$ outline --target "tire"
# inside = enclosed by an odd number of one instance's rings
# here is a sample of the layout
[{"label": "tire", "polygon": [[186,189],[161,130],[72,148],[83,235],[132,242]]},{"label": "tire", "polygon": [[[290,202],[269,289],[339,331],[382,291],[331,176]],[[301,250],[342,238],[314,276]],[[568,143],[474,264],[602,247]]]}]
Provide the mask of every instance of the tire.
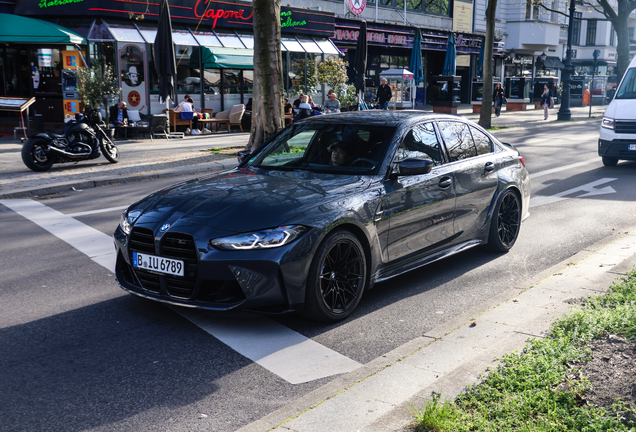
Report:
[{"label": "tire", "polygon": [[100,148],[104,156],[109,162],[113,163],[117,163],[119,160],[119,151],[117,147],[112,142],[110,139],[102,137],[100,140]]},{"label": "tire", "polygon": [[311,319],[324,322],[335,322],[340,321],[348,317],[358,305],[367,283],[367,262],[363,247],[358,239],[351,233],[347,231],[337,231],[330,234],[318,248],[310,267],[306,290],[305,315]]},{"label": "tire", "polygon": [[602,159],[603,165],[607,167],[615,167],[617,164],[619,160],[618,158],[603,156]]},{"label": "tire", "polygon": [[55,162],[55,156],[45,152],[42,148],[48,144],[46,140],[39,138],[29,139],[23,146],[21,152],[21,156],[24,163],[30,170],[37,172],[43,172],[49,170]]},{"label": "tire", "polygon": [[504,192],[498,201],[492,216],[488,242],[486,246],[490,251],[506,253],[512,248],[518,236],[521,222],[521,203],[517,194],[513,191],[509,189]]}]

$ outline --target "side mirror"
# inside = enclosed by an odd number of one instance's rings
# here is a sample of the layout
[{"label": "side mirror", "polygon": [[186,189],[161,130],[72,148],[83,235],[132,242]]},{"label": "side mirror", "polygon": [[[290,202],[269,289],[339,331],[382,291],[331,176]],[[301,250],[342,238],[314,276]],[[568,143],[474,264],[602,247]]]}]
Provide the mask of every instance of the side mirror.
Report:
[{"label": "side mirror", "polygon": [[391,177],[395,178],[398,176],[410,176],[427,174],[431,171],[434,164],[431,159],[407,158],[397,163]]}]

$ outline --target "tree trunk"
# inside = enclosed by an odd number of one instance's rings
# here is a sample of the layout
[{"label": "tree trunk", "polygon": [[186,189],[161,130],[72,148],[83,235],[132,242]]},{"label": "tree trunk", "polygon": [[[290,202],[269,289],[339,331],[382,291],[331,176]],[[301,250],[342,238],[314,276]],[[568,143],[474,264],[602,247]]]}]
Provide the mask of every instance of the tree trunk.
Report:
[{"label": "tree trunk", "polygon": [[282,101],[284,89],[283,84],[281,45],[281,25],[280,20],[281,0],[253,0],[254,58],[254,74],[252,110],[252,121],[249,141],[246,148],[253,151],[259,147],[270,137],[283,127],[284,123]]},{"label": "tree trunk", "polygon": [[484,41],[485,45],[484,49],[483,68],[483,95],[479,123],[483,128],[491,128],[492,104],[493,80],[493,47],[495,27],[495,12],[497,4],[497,0],[490,0],[487,7],[486,14],[487,27]]},{"label": "tree trunk", "polygon": [[631,11],[625,12],[623,16],[621,5],[625,2],[619,2],[619,12],[617,18],[613,23],[617,36],[617,66],[616,70],[617,78],[617,86],[629,66],[630,60],[630,46],[628,26],[628,19]]}]

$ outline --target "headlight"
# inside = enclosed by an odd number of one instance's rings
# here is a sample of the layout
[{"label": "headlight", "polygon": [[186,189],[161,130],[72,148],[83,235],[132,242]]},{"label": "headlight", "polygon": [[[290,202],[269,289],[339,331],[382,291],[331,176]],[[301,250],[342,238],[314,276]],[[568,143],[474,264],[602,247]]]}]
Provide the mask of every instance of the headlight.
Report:
[{"label": "headlight", "polygon": [[241,234],[210,240],[210,245],[219,249],[228,250],[246,250],[263,249],[279,247],[287,244],[293,241],[307,229],[303,226],[281,226],[277,228],[249,233]]},{"label": "headlight", "polygon": [[127,209],[121,214],[120,225],[121,229],[127,234],[130,234],[132,227],[134,223],[143,212],[140,210],[134,210],[129,213]]},{"label": "headlight", "polygon": [[604,117],[602,121],[602,126],[603,128],[612,129],[613,131],[615,124],[615,120],[611,118]]}]

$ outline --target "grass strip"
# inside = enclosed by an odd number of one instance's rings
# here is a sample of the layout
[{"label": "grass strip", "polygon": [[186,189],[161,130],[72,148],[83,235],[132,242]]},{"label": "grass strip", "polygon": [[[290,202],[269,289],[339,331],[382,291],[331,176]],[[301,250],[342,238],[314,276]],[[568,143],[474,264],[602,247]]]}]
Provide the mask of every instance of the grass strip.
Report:
[{"label": "grass strip", "polygon": [[632,271],[611,286],[608,292],[601,296],[586,298],[572,310],[552,324],[546,338],[530,340],[521,353],[516,352],[505,355],[497,367],[489,370],[481,383],[471,386],[453,401],[441,402],[439,395],[426,403],[422,409],[413,408],[416,425],[415,430],[419,432],[452,432],[552,431],[633,431],[635,425],[620,413],[626,407],[619,401],[610,409],[586,404],[582,397],[591,384],[580,373],[580,369],[590,357],[591,351],[587,344],[608,334],[619,335],[629,339],[636,339],[636,271]]}]

